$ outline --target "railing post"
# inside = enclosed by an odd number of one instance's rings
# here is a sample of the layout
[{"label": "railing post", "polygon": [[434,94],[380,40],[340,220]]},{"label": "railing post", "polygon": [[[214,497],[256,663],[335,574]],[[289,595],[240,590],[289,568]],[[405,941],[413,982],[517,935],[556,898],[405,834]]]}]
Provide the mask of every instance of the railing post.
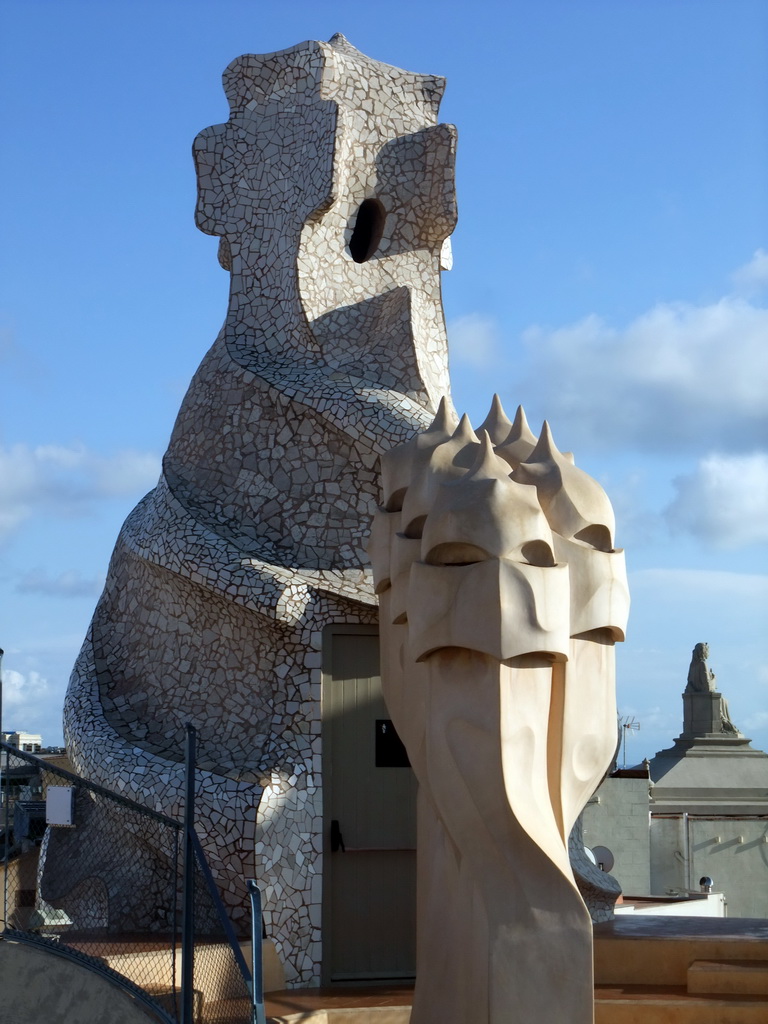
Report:
[{"label": "railing post", "polygon": [[3,691],[2,668],[2,661],[4,653],[3,649],[0,647],[0,742],[4,741],[3,724]]},{"label": "railing post", "polygon": [[9,874],[9,807],[10,803],[9,786],[10,779],[9,766],[9,755],[7,749],[2,749],[0,753],[0,758],[4,758],[4,767],[0,761],[0,780],[4,785],[3,802],[3,882],[2,905],[2,931],[5,932],[8,928],[8,896]]},{"label": "railing post", "polygon": [[252,978],[252,1024],[266,1024],[263,989],[263,971],[262,948],[263,926],[261,892],[256,881],[252,879],[248,879],[246,884],[250,899],[251,911]]},{"label": "railing post", "polygon": [[[0,748],[0,790],[3,800],[3,881],[2,904],[2,932],[6,931],[8,927],[7,917],[8,893],[9,847],[9,804],[10,800],[9,787],[10,776],[9,769],[9,755],[7,750]],[[4,743],[3,720],[3,694],[2,661],[4,651],[0,647],[0,743]]]},{"label": "railing post", "polygon": [[195,801],[195,745],[196,729],[190,724],[186,725],[184,835],[183,860],[182,954],[181,975],[181,1024],[194,1024],[194,881],[195,859],[193,844]]}]

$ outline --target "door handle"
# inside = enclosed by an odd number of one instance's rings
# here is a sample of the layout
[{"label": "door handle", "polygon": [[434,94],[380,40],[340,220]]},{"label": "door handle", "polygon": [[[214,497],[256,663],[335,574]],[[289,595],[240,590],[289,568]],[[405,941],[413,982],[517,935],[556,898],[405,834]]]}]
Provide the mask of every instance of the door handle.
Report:
[{"label": "door handle", "polygon": [[345,852],[345,846],[342,833],[340,829],[339,820],[333,819],[330,826],[330,841],[331,851],[334,852],[341,850],[341,852]]}]

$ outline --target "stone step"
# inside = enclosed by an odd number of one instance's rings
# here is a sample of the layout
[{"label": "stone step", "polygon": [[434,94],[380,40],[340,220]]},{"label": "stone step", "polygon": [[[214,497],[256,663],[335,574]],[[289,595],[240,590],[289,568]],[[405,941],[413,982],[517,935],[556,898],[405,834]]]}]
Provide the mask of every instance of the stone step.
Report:
[{"label": "stone step", "polygon": [[654,987],[646,986],[624,986],[617,988],[598,986],[595,991],[595,1024],[764,1024],[768,1019],[768,1000],[758,996],[742,996],[730,995],[710,996],[688,993],[683,986]]},{"label": "stone step", "polygon": [[[670,993],[647,991],[632,993],[596,993],[595,1012],[595,1024],[764,1024],[768,1018],[768,1003],[762,999],[693,997],[681,989]],[[322,1009],[268,1017],[268,1024],[410,1024],[410,1007],[355,1007]]]},{"label": "stone step", "polygon": [[267,1017],[267,1024],[409,1024],[412,1008],[408,1007],[372,1007],[329,1009],[276,1017]]},{"label": "stone step", "polygon": [[[715,995],[691,994],[683,985],[667,986],[622,985],[618,986],[597,986],[595,990],[595,1024],[765,1024],[768,1019],[768,999],[758,995]],[[339,990],[315,989],[268,994],[267,999],[267,1024],[410,1024],[412,992],[388,990],[357,992],[353,989]]]},{"label": "stone step", "polygon": [[689,966],[687,974],[687,987],[689,993],[768,995],[768,960],[696,960]]},{"label": "stone step", "polygon": [[594,926],[595,982],[599,985],[622,986],[688,986],[688,968],[694,961],[762,962],[768,959],[768,919],[720,919],[673,917],[643,915],[637,918],[628,915]]},{"label": "stone step", "polygon": [[265,1010],[268,1024],[409,1024],[413,994],[412,986],[381,986],[344,986],[272,992],[265,994]]}]

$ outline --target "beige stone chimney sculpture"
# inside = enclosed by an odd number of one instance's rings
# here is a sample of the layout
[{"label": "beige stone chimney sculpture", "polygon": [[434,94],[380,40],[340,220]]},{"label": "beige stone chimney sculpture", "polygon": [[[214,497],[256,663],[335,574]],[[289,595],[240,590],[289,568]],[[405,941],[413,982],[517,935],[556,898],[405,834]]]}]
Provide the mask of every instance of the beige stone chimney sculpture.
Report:
[{"label": "beige stone chimney sculpture", "polygon": [[629,604],[623,553],[613,548],[614,516],[604,490],[556,447],[546,422],[537,442],[520,408],[510,423],[496,397],[489,416],[475,434],[466,416],[457,423],[445,401],[430,428],[387,454],[382,461],[383,504],[375,517],[369,550],[380,604],[382,683],[388,707],[419,781],[418,883],[419,887],[418,971],[412,1024],[462,1024],[481,1020],[496,1024],[526,1024],[533,1020],[588,1024],[593,1018],[591,919],[575,884],[567,855],[571,827],[611,763],[616,745],[614,642],[623,639]]}]

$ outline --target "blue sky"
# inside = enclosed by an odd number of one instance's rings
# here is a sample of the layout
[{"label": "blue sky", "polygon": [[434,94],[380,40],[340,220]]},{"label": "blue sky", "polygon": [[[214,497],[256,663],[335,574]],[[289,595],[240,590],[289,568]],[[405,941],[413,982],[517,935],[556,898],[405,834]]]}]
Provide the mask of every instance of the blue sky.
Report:
[{"label": "blue sky", "polygon": [[441,117],[459,127],[459,224],[453,239],[454,269],[443,278],[455,404],[479,423],[497,389],[509,413],[522,401],[535,428],[547,416],[558,444],[606,486],[618,513],[618,542],[626,547],[633,598],[628,640],[619,653],[619,705],[642,726],[628,742],[628,761],[652,755],[679,733],[689,653],[703,639],[736,724],[768,750],[768,669],[763,640],[768,612],[768,447],[766,429],[768,309],[768,6],[751,0],[531,0],[503,3],[290,3],[155,1],[118,4],[5,0],[0,58],[4,135],[0,176],[5,201],[2,248],[0,494],[0,645],[5,648],[5,727],[41,731],[48,742],[61,741],[61,703],[71,667],[88,624],[122,519],[153,484],[186,385],[225,317],[227,278],[216,262],[216,241],[194,228],[195,182],[190,150],[196,132],[228,116],[219,76],[231,59],[244,52],[266,52],[338,32],[376,59],[449,79]]}]

